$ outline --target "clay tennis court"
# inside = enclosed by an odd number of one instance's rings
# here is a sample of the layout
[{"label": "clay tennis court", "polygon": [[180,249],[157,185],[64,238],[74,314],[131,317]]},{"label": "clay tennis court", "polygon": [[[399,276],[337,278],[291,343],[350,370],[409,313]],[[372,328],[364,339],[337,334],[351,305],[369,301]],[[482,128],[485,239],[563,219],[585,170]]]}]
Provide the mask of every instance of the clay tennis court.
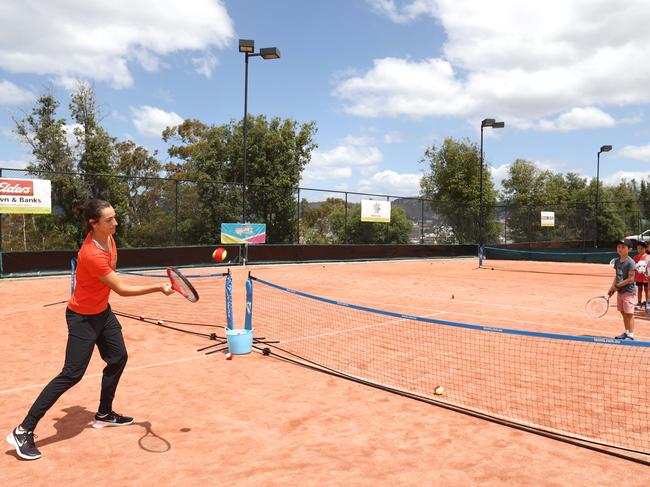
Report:
[{"label": "clay tennis court", "polygon": [[[98,400],[103,363],[96,353],[83,380],[60,398],[38,426],[36,443],[44,457],[32,462],[20,461],[8,444],[0,462],[0,479],[4,484],[29,479],[38,485],[134,485],[146,482],[162,485],[463,485],[593,485],[647,485],[649,474],[645,465],[473,417],[310,370],[256,353],[226,361],[223,354],[205,355],[195,350],[211,344],[208,338],[181,333],[137,320],[122,318],[130,360],[115,397],[115,410],[136,417],[135,426],[97,430],[90,427]],[[507,270],[476,269],[476,259],[442,259],[357,263],[232,267],[236,327],[243,325],[245,279],[250,270],[256,277],[293,289],[362,306],[477,325],[564,334],[612,337],[621,331],[621,319],[613,308],[602,320],[590,320],[583,311],[586,299],[604,293],[612,281],[607,265],[585,264],[510,262]],[[3,314],[0,377],[0,427],[8,433],[22,418],[42,388],[62,367],[67,332],[63,312],[66,304],[46,305],[64,300],[70,291],[70,278],[64,277],[0,281],[0,303]],[[201,332],[218,331],[223,327],[223,280],[214,279],[214,288],[202,294],[191,321],[219,322],[220,328],[192,328]],[[137,303],[138,298],[111,298],[113,308],[127,307],[176,318],[186,314],[182,298],[158,296]],[[647,317],[638,314],[636,340],[650,340]],[[451,375],[444,384],[451,401],[457,388]],[[257,299],[263,295],[256,286],[253,319],[258,308],[270,313]],[[648,441],[648,423],[639,427],[639,441]],[[602,383],[616,391],[620,384],[608,377]],[[619,408],[632,407],[621,390]],[[564,390],[538,391],[541,395],[563,395]],[[646,395],[645,382],[634,393]],[[321,317],[322,327],[332,326],[325,317]],[[576,416],[585,412],[575,403]],[[305,322],[312,319],[305,307]],[[342,336],[340,348],[349,345]]]}]

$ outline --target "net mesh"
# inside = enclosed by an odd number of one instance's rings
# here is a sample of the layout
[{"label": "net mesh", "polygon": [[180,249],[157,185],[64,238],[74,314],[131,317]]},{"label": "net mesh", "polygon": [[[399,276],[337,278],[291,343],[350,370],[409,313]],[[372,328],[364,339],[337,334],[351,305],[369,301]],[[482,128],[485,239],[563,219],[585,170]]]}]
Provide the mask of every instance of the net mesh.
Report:
[{"label": "net mesh", "polygon": [[615,250],[609,251],[597,250],[585,251],[566,249],[520,249],[492,247],[487,246],[483,247],[482,258],[485,260],[521,260],[530,261],[553,262],[594,263],[609,264],[612,258],[616,258],[617,254]]},{"label": "net mesh", "polygon": [[525,249],[504,248],[484,246],[479,249],[479,267],[485,269],[535,273],[575,275],[608,276],[613,276],[611,269],[598,265],[580,265],[584,264],[603,264],[612,265],[612,260],[617,257],[616,251],[606,251],[595,249],[584,251],[569,249],[537,249],[533,248]]},{"label": "net mesh", "polygon": [[[373,309],[326,299],[286,288],[254,277],[253,323],[257,334],[279,341],[277,351],[368,382],[532,428],[581,440],[645,454],[650,454],[650,413],[648,402],[650,367],[650,342],[625,342],[604,338],[559,335],[457,323]],[[444,387],[445,395],[435,395],[436,386]]]}]

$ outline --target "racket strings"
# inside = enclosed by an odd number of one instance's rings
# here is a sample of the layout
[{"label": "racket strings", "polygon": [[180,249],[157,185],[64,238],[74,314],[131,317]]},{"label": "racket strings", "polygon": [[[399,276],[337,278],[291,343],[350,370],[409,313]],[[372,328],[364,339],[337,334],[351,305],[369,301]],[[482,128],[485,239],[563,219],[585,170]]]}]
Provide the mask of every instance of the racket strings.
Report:
[{"label": "racket strings", "polygon": [[605,297],[600,297],[589,300],[586,305],[586,310],[589,315],[596,317],[600,317],[604,315],[607,311],[609,307],[609,302]]},{"label": "racket strings", "polygon": [[198,302],[198,295],[196,292],[186,279],[185,279],[174,270],[168,273],[172,284],[173,288],[177,290],[186,298],[191,302]]}]

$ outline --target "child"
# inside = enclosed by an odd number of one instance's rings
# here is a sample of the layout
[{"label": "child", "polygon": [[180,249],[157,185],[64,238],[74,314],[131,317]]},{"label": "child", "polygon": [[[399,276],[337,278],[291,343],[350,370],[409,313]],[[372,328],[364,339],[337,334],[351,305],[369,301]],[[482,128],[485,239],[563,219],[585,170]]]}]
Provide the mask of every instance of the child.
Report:
[{"label": "child", "polygon": [[610,297],[617,291],[617,310],[622,314],[625,329],[624,333],[614,338],[622,340],[634,340],[634,301],[636,293],[635,278],[635,264],[633,259],[629,255],[632,244],[629,239],[616,241],[617,246],[616,248],[619,258],[615,259],[614,266],[616,273],[614,280],[608,293]]},{"label": "child", "polygon": [[[643,241],[636,242],[637,254],[634,258],[635,266],[635,282],[638,295],[636,309],[644,309],[648,299],[648,280],[646,272],[646,252],[647,244]],[[645,300],[643,299],[644,289],[645,291]]]}]

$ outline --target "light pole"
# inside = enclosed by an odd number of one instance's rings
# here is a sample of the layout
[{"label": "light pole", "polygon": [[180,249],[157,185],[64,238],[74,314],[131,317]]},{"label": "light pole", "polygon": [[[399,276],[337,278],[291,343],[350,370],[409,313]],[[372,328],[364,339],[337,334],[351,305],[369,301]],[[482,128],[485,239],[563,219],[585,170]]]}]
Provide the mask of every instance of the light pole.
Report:
[{"label": "light pole", "polygon": [[239,52],[245,53],[245,75],[244,98],[243,140],[243,182],[242,186],[243,194],[242,219],[242,223],[246,223],[247,217],[246,208],[247,176],[247,114],[248,92],[248,63],[249,57],[261,56],[264,59],[280,59],[280,50],[275,47],[261,48],[258,54],[254,52],[254,40],[246,39],[239,39]]},{"label": "light pole", "polygon": [[503,128],[506,124],[503,122],[496,122],[495,119],[485,119],[481,121],[480,138],[480,186],[479,190],[480,194],[480,203],[479,226],[480,247],[482,247],[484,243],[484,233],[483,188],[484,157],[483,150],[483,130],[485,127],[498,128]]},{"label": "light pole", "polygon": [[603,152],[608,152],[612,150],[612,145],[603,145],[600,149],[597,154],[597,169],[596,192],[595,215],[596,221],[596,225],[594,246],[597,248],[598,247],[599,233],[599,166],[600,154]]}]

